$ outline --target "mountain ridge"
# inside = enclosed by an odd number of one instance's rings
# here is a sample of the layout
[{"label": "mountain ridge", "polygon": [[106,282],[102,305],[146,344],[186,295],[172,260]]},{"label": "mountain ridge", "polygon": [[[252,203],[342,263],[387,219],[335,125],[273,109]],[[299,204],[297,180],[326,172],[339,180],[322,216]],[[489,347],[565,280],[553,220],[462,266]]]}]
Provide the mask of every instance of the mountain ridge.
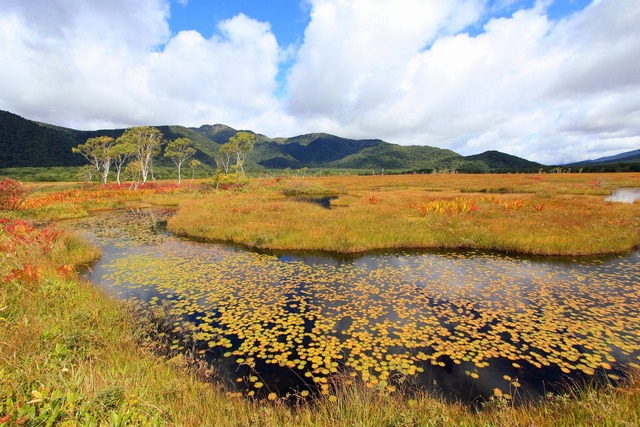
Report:
[{"label": "mountain ridge", "polygon": [[[451,150],[427,146],[404,146],[387,142],[380,139],[349,139],[325,133],[312,133],[287,137],[270,137],[247,130],[257,136],[257,143],[247,158],[247,169],[254,170],[314,168],[321,169],[382,170],[401,172],[427,172],[437,170],[446,170],[475,173],[498,172],[532,172],[546,166],[497,151],[489,151],[471,156],[463,156]],[[85,142],[88,138],[103,135],[119,137],[126,129],[107,129],[88,131],[77,130],[33,121],[7,111],[0,111],[0,168],[19,167],[78,166],[86,164],[82,157],[71,152],[71,148]],[[168,140],[184,137],[191,138],[196,149],[196,159],[215,168],[215,157],[219,154],[219,147],[240,131],[220,123],[211,125],[206,124],[199,127],[188,127],[177,125],[166,125],[156,126]],[[168,163],[166,159],[158,158],[158,164]]]},{"label": "mountain ridge", "polygon": [[592,165],[597,164],[605,164],[623,162],[633,162],[640,161],[640,149],[630,151],[621,153],[615,155],[609,156],[577,162],[565,165],[568,166]]}]

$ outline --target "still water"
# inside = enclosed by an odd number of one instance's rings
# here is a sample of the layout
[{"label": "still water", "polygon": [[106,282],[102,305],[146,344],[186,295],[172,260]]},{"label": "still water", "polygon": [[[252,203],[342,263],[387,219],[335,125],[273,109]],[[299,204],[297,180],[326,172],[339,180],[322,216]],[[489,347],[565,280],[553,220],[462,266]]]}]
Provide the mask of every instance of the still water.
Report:
[{"label": "still water", "polygon": [[605,199],[605,201],[614,202],[630,203],[634,203],[636,200],[640,200],[640,188],[622,188],[614,191],[610,196]]},{"label": "still water", "polygon": [[102,247],[103,255],[88,274],[93,282],[119,298],[139,300],[149,305],[166,305],[184,322],[192,322],[199,351],[215,364],[229,387],[250,395],[272,392],[297,394],[304,390],[330,394],[333,377],[349,376],[383,392],[424,387],[444,396],[472,402],[499,393],[520,398],[540,396],[570,383],[598,378],[616,382],[628,366],[640,367],[640,252],[605,258],[579,259],[543,259],[482,252],[445,252],[379,253],[340,258],[319,254],[258,253],[223,244],[203,243],[174,237],[161,229],[170,213],[158,211],[122,211],[75,222],[75,226]]}]

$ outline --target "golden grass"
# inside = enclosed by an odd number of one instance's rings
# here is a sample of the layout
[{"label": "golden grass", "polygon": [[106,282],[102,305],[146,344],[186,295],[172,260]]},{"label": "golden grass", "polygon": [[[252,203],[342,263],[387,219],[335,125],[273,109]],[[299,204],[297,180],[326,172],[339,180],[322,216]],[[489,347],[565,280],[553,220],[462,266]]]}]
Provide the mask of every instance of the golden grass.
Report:
[{"label": "golden grass", "polygon": [[[378,249],[453,248],[470,248],[550,255],[586,255],[621,252],[635,247],[640,241],[640,203],[629,204],[605,202],[605,196],[619,187],[640,187],[640,174],[493,175],[423,175],[307,178],[286,183],[285,187],[272,185],[264,180],[256,180],[250,189],[240,193],[220,192],[181,202],[178,214],[169,221],[169,229],[177,234],[207,239],[235,242],[258,248],[282,250],[318,250],[349,253]],[[323,188],[340,196],[332,202],[333,209],[328,210],[311,203],[303,203],[284,196],[288,186],[301,187]],[[438,205],[470,205],[472,210],[436,209]]]}]

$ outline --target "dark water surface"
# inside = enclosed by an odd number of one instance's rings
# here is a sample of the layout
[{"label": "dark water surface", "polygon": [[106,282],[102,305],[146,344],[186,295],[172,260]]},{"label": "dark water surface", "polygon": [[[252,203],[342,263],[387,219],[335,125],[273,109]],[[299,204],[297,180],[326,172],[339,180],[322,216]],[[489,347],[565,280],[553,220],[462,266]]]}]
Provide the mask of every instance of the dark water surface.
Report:
[{"label": "dark water surface", "polygon": [[170,236],[161,227],[168,214],[157,211],[124,211],[75,222],[75,226],[102,247],[103,256],[88,275],[93,282],[122,299],[134,298],[153,305],[171,303],[172,311],[186,321],[194,322],[200,350],[211,360],[222,360],[217,364],[230,387],[250,394],[276,391],[283,395],[306,390],[331,393],[331,380],[340,374],[364,381],[370,387],[388,391],[409,387],[428,387],[443,395],[470,401],[497,393],[534,398],[572,381],[597,378],[616,381],[628,366],[640,366],[640,252],[598,259],[539,259],[481,252],[384,253],[338,258],[316,254],[261,254],[219,244],[201,243]]},{"label": "dark water surface", "polygon": [[316,204],[321,206],[326,209],[331,209],[331,201],[338,199],[338,196],[332,195],[326,196],[320,196],[316,197],[306,196],[290,196],[291,199],[299,202],[310,203]]}]

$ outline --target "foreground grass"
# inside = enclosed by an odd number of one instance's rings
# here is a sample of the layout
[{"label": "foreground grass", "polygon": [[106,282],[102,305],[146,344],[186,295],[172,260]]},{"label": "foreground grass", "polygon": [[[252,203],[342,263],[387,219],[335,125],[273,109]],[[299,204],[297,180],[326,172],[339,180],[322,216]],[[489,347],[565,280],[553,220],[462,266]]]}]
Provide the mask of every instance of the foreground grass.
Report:
[{"label": "foreground grass", "polygon": [[[177,215],[170,220],[168,228],[176,234],[213,240],[229,241],[257,248],[281,250],[316,250],[348,253],[379,249],[452,248],[471,248],[545,255],[587,255],[627,251],[640,244],[640,204],[606,203],[605,196],[618,187],[640,187],[640,173],[603,175],[587,174],[563,175],[433,175],[308,178],[274,186],[272,181],[256,180],[251,188],[240,193],[222,192],[183,202]],[[313,203],[302,203],[286,196],[293,193],[318,195],[318,188],[339,196],[329,211]]]}]

